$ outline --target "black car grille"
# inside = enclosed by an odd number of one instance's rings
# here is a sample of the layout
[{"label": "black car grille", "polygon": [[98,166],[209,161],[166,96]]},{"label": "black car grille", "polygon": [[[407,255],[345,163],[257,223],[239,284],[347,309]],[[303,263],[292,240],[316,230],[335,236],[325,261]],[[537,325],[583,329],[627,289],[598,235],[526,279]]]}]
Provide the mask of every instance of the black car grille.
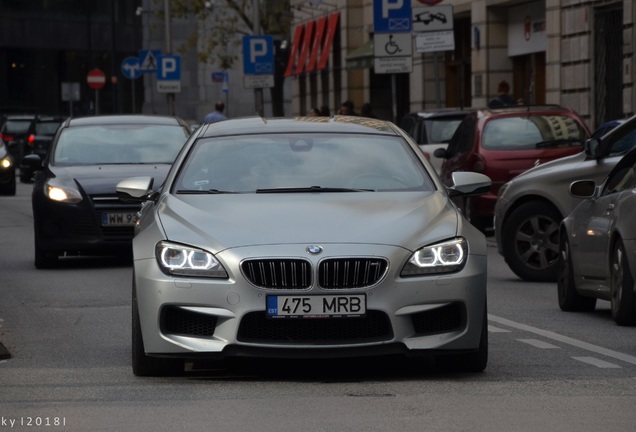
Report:
[{"label": "black car grille", "polygon": [[364,343],[391,340],[394,336],[389,318],[385,313],[378,311],[368,311],[364,317],[356,318],[321,319],[268,319],[264,312],[254,312],[246,314],[241,321],[237,337],[239,341],[249,343],[303,344],[324,345],[338,343]]},{"label": "black car grille", "polygon": [[261,288],[280,289],[306,289],[310,287],[312,282],[311,271],[311,262],[301,259],[260,259],[256,260],[246,260],[240,265],[244,276],[253,284]]},{"label": "black car grille", "polygon": [[101,222],[102,214],[105,212],[135,212],[139,211],[140,207],[138,204],[130,203],[125,203],[119,199],[116,195],[93,195],[91,198],[98,226],[98,230],[100,230],[105,240],[113,239],[119,240],[122,238],[132,238],[134,235],[134,226],[102,226]]},{"label": "black car grille", "polygon": [[388,267],[388,263],[385,259],[375,258],[342,258],[338,259],[329,259],[320,262],[318,276],[319,285],[324,288],[331,289],[336,289],[359,288],[371,286],[379,282],[385,274]]},{"label": "black car grille", "polygon": [[459,329],[465,324],[464,313],[464,309],[461,304],[456,302],[432,310],[416,313],[411,316],[413,326],[416,333],[420,335],[445,333]]},{"label": "black car grille", "polygon": [[215,316],[199,313],[172,306],[165,306],[161,312],[161,331],[165,334],[171,334],[201,337],[212,337],[215,331],[217,322],[217,317]]},{"label": "black car grille", "polygon": [[[384,276],[388,268],[387,260],[380,258],[339,258],[320,261],[318,272],[318,284],[324,289],[337,289],[360,288],[372,286],[378,283]],[[243,275],[253,284],[261,288],[276,289],[308,289],[312,283],[312,266],[309,261],[302,259],[258,259],[244,261],[241,265]]]}]

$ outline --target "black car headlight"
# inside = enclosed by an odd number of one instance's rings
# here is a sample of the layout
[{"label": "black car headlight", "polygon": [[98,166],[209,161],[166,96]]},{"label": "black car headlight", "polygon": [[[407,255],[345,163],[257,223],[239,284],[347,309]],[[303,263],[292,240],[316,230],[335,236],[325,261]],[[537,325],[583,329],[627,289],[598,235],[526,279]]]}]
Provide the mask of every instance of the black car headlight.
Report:
[{"label": "black car headlight", "polygon": [[44,186],[44,191],[46,196],[50,199],[54,201],[66,203],[78,203],[82,201],[82,197],[81,193],[77,187],[69,185],[56,183],[53,179],[46,182]]},{"label": "black car headlight", "polygon": [[215,278],[228,278],[227,273],[219,261],[215,258],[213,254],[201,249],[164,241],[162,241],[156,244],[155,250],[156,258],[161,269],[165,273],[169,275],[206,277]]},{"label": "black car headlight", "polygon": [[7,158],[2,158],[0,161],[0,165],[3,169],[7,169],[9,168],[13,165],[11,159]]},{"label": "black car headlight", "polygon": [[457,272],[463,268],[466,262],[468,253],[468,248],[467,241],[463,238],[457,238],[455,239],[424,247],[414,252],[411,256],[401,272],[402,277],[426,275],[435,274]]}]

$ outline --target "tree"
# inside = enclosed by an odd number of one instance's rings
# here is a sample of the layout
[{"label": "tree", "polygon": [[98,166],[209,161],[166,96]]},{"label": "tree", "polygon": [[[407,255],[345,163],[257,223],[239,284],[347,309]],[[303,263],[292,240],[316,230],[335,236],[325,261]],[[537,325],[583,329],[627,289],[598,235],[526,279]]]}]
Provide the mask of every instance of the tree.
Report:
[{"label": "tree", "polygon": [[[239,60],[241,35],[256,35],[255,29],[259,29],[259,34],[272,35],[276,43],[276,75],[282,75],[277,65],[282,62],[281,56],[286,60],[287,51],[281,48],[281,41],[289,39],[292,15],[289,0],[170,0],[170,18],[187,19],[194,16],[200,24],[176,50],[181,53],[195,49],[200,62],[219,66],[223,70],[232,69]],[[282,94],[282,79],[275,79],[275,87],[271,89],[274,115],[283,115]],[[253,8],[256,4],[259,9],[259,25],[255,27]],[[162,10],[157,6],[165,0],[155,0],[157,10]]]}]

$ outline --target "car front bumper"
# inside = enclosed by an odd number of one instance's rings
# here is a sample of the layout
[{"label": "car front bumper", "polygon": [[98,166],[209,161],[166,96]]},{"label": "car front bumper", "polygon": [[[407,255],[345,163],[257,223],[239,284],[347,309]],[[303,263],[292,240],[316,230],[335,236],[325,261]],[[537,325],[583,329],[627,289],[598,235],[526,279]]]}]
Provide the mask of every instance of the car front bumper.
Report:
[{"label": "car front bumper", "polygon": [[[136,259],[134,263],[134,290],[146,354],[152,356],[170,356],[186,358],[208,357],[216,359],[234,355],[268,357],[346,357],[402,353],[413,354],[472,351],[479,347],[486,306],[486,256],[470,255],[465,267],[459,272],[452,274],[403,278],[399,274],[410,253],[401,248],[385,246],[374,246],[374,256],[386,257],[391,265],[381,282],[367,288],[329,290],[313,285],[304,291],[259,288],[248,282],[240,272],[229,271],[238,268],[243,259],[261,256],[303,256],[304,250],[302,245],[279,245],[226,251],[216,256],[230,273],[227,280],[173,277],[163,274],[154,258]],[[335,295],[362,294],[366,297],[367,315],[356,318],[266,318],[266,295],[283,295]],[[360,246],[357,251],[349,245],[329,245],[331,251],[346,250],[350,256],[369,256],[369,246]],[[313,257],[312,267],[316,269],[320,259]]]}]

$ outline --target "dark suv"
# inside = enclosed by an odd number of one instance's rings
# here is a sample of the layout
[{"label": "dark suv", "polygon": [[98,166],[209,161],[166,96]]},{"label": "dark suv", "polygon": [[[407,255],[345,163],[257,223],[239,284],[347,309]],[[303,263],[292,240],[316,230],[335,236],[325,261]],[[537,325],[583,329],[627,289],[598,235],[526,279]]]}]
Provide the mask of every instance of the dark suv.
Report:
[{"label": "dark suv", "polygon": [[530,168],[549,161],[581,152],[585,142],[590,136],[590,132],[585,123],[575,111],[558,106],[519,106],[496,109],[480,109],[467,115],[462,122],[453,136],[446,150],[439,149],[433,154],[444,159],[440,176],[445,184],[450,185],[452,173],[459,171],[472,171],[482,173],[491,178],[492,184],[490,192],[457,203],[471,222],[482,231],[492,230],[495,204],[499,188],[508,181]]}]

